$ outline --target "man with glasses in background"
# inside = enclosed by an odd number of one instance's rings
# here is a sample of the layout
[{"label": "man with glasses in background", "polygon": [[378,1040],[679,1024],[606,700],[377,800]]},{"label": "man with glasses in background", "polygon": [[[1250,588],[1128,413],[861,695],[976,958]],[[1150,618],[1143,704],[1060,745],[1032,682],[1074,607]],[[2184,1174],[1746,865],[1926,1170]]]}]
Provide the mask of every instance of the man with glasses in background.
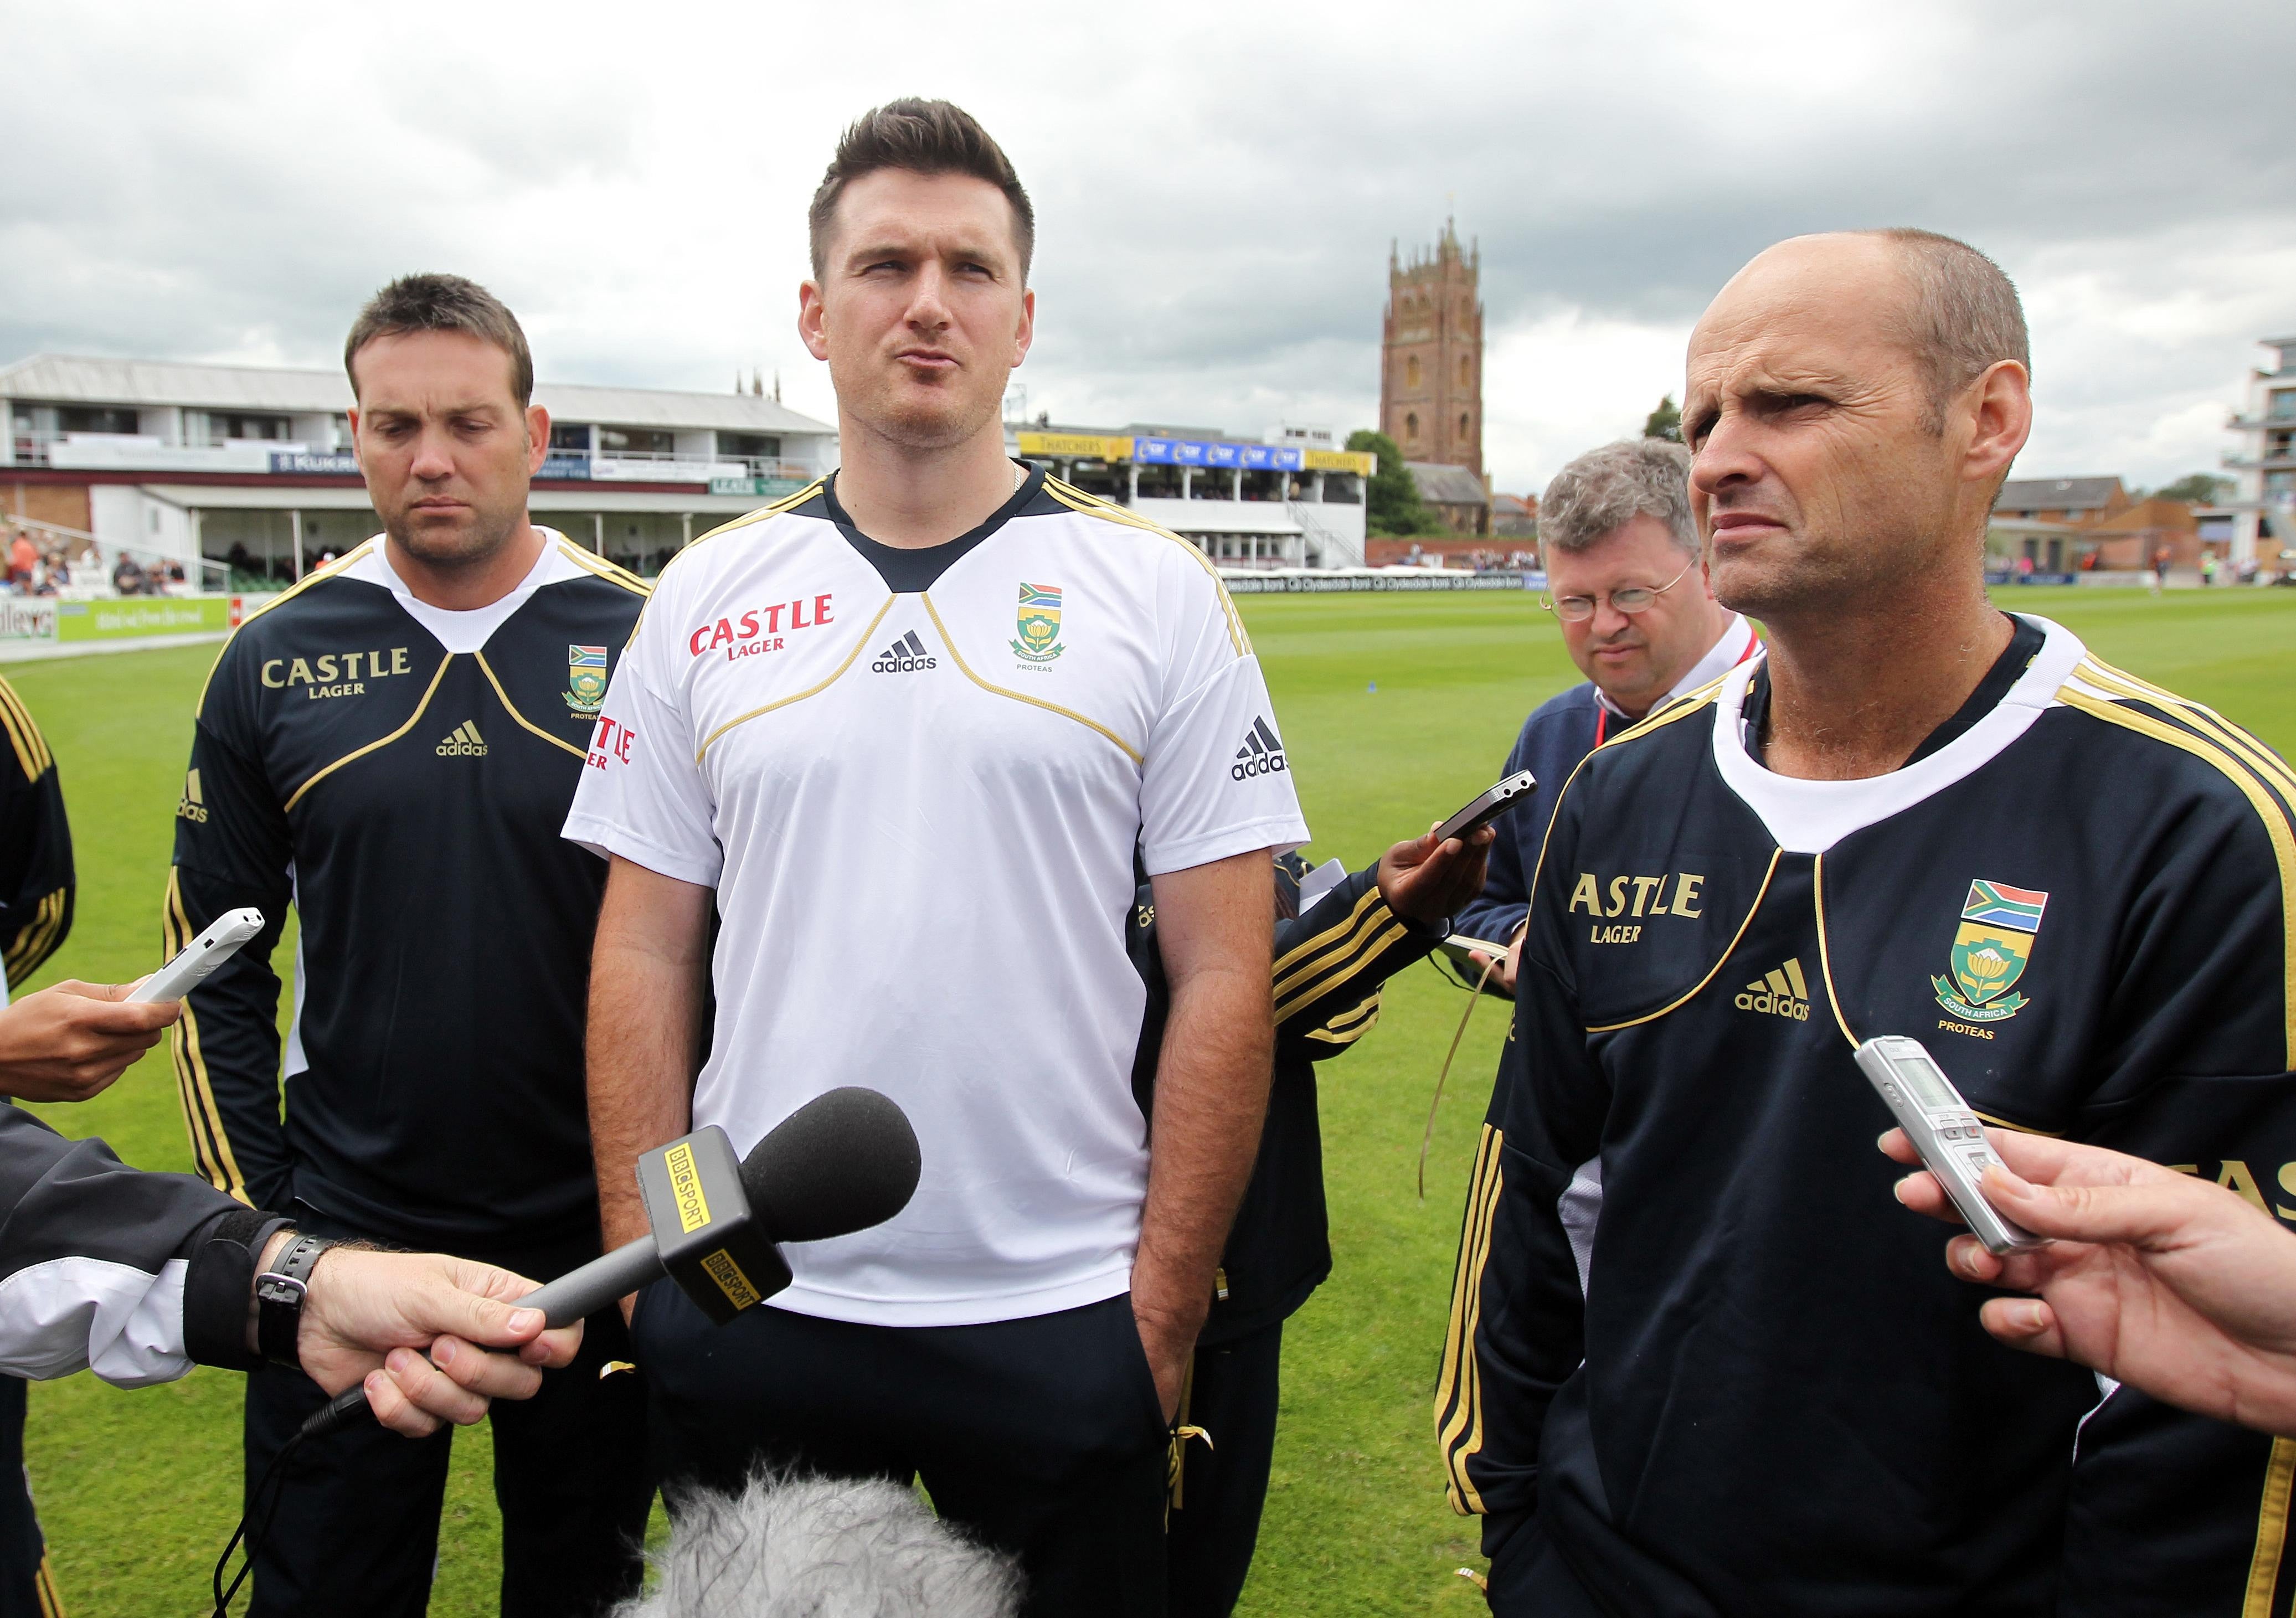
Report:
[{"label": "man with glasses in background", "polygon": [[1558,618],[1568,654],[1588,680],[1550,699],[1529,715],[1501,774],[1532,770],[1538,782],[1534,804],[1500,821],[1483,893],[1455,919],[1456,934],[1508,945],[1488,974],[1490,985],[1511,996],[1515,982],[1515,947],[1526,919],[1529,886],[1558,795],[1573,770],[1590,752],[1674,697],[1695,690],[1753,654],[1759,643],[1747,619],[1716,602],[1699,568],[1700,547],[1688,495],[1689,454],[1681,445],[1654,438],[1606,444],[1571,461],[1547,486],[1539,510],[1539,544],[1550,586],[1541,603]]}]

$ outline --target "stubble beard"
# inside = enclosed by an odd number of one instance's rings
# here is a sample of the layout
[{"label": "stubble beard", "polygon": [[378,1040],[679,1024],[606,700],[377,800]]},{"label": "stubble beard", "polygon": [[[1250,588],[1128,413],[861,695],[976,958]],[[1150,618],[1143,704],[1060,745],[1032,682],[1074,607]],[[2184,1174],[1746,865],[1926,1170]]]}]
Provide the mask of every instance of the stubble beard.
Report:
[{"label": "stubble beard", "polygon": [[492,561],[523,524],[526,510],[522,501],[517,509],[493,511],[474,507],[469,527],[458,530],[421,529],[414,521],[412,509],[403,511],[385,527],[390,538],[408,555],[430,568],[447,572],[480,568]]},{"label": "stubble beard", "polygon": [[910,386],[904,380],[880,391],[853,413],[871,433],[899,449],[919,452],[938,452],[957,447],[973,439],[998,416],[1003,396],[1001,388],[994,397],[973,398],[955,378],[931,391],[918,390],[919,396],[911,396]]}]

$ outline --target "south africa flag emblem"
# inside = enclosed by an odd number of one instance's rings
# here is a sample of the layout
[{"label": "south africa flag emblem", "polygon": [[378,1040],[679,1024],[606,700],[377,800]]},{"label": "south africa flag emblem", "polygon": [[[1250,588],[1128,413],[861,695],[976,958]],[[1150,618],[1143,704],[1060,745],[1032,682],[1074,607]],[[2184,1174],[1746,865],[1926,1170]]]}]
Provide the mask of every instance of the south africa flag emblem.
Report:
[{"label": "south africa flag emblem", "polygon": [[2029,1003],[2029,998],[2012,991],[2026,968],[2049,895],[2046,892],[2020,888],[2000,882],[1980,879],[1972,882],[1950,956],[1950,975],[1931,978],[1939,1005],[1960,1019],[1980,1023],[2005,1020]]},{"label": "south africa flag emblem", "polygon": [[1065,649],[1059,641],[1062,609],[1062,588],[1055,586],[1021,583],[1020,586],[1016,626],[1018,637],[1010,645],[1019,658],[1031,664],[1047,664],[1056,659]]},{"label": "south africa flag emblem", "polygon": [[572,714],[586,719],[597,717],[608,683],[608,649],[603,646],[570,645],[569,690],[563,694]]}]

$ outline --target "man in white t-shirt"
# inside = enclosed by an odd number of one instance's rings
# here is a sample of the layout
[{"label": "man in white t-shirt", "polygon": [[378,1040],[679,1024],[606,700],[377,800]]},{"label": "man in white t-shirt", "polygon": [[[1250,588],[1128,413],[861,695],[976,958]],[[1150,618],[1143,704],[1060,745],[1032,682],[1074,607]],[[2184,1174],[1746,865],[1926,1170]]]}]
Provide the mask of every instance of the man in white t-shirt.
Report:
[{"label": "man in white t-shirt", "polygon": [[[794,1283],[720,1329],[671,1287],[641,1294],[633,1322],[674,1477],[730,1486],[758,1459],[853,1475],[921,1476],[942,1515],[1022,1559],[1032,1614],[1162,1611],[1162,1492],[1169,1426],[1226,1232],[1254,1157],[1269,1080],[1272,851],[1307,838],[1259,668],[1217,575],[1193,546],[1005,457],[999,404],[1032,336],[1031,211],[1008,160],[972,118],[947,103],[900,101],[849,128],[811,208],[813,276],[801,290],[800,331],[839,394],[842,469],[832,478],[705,537],[668,567],[611,687],[566,835],[611,856],[590,996],[590,1106],[608,1241],[644,1229],[631,1169],[639,1151],[714,1123],[743,1151],[810,1097],[854,1083],[890,1094],[915,1124],[923,1178],[906,1211],[872,1231],[788,1249]],[[1137,862],[1152,881],[1173,998],[1151,1127],[1129,1086],[1145,997],[1124,948]]]}]

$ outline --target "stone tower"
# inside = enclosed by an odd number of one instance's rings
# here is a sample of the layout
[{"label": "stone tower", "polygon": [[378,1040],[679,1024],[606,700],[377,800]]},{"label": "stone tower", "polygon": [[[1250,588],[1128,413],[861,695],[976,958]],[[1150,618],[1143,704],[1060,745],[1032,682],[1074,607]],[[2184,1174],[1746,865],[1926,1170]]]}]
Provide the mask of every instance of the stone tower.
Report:
[{"label": "stone tower", "polygon": [[1384,316],[1381,426],[1410,460],[1464,466],[1480,477],[1483,474],[1482,427],[1483,310],[1479,299],[1479,247],[1463,251],[1453,224],[1447,220],[1433,253],[1403,261],[1390,247],[1390,296]]}]

